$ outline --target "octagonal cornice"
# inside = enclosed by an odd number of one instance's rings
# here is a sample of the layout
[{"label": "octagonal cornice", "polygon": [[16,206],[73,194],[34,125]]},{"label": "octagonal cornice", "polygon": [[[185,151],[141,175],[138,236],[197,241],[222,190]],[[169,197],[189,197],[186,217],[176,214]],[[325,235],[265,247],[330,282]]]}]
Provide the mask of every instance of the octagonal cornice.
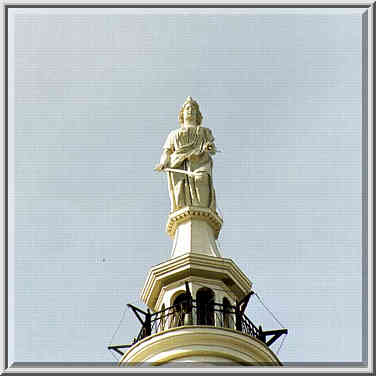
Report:
[{"label": "octagonal cornice", "polygon": [[231,259],[209,256],[197,253],[191,252],[159,264],[151,268],[149,272],[144,286],[141,293],[141,298],[148,307],[154,310],[157,301],[163,287],[175,282],[180,281],[188,277],[196,276],[223,282],[234,294],[239,300],[251,291],[252,283],[240,269]]}]

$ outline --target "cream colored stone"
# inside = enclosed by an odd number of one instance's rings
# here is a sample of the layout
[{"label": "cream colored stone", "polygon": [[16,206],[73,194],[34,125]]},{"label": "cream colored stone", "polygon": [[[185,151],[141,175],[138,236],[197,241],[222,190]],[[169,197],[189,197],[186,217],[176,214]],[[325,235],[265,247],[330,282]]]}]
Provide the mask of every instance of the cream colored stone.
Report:
[{"label": "cream colored stone", "polygon": [[211,227],[213,231],[215,240],[217,239],[222,225],[224,220],[215,212],[207,208],[202,208],[186,207],[170,214],[166,226],[166,232],[170,235],[171,239],[175,237],[175,233],[180,224],[184,224],[186,222],[190,220],[199,220],[208,223]]},{"label": "cream colored stone", "polygon": [[232,260],[219,257],[210,256],[198,253],[191,252],[174,258],[151,268],[149,272],[141,294],[141,298],[149,308],[155,311],[157,302],[163,287],[176,282],[182,286],[184,281],[191,277],[204,278],[211,281],[207,287],[214,287],[217,281],[221,281],[232,293],[238,301],[251,291],[252,284],[247,277]]},{"label": "cream colored stone", "polygon": [[171,258],[179,256],[183,254],[192,252],[205,254],[211,256],[222,257],[216,243],[212,227],[206,222],[195,218],[191,218],[179,225],[175,234],[173,246],[171,254]]},{"label": "cream colored stone", "polygon": [[171,203],[171,212],[190,206],[208,208],[216,211],[216,202],[215,193],[212,176],[212,166],[213,164],[211,156],[215,154],[216,150],[213,137],[210,129],[201,126],[202,117],[198,103],[190,97],[188,97],[179,113],[180,128],[170,132],[164,145],[160,162],[155,168],[156,171],[166,171],[168,178],[168,186]]},{"label": "cream colored stone", "polygon": [[[173,305],[176,297],[181,294],[186,292],[185,282],[188,283],[189,290],[194,300],[197,299],[197,292],[202,288],[208,288],[212,290],[214,294],[214,303],[219,304],[223,304],[223,298],[227,298],[231,306],[236,306],[236,300],[240,301],[241,297],[237,296],[226,286],[222,280],[209,279],[196,276],[192,276],[166,285],[162,288],[154,308],[153,310],[157,312],[169,307]],[[223,326],[220,315],[214,315],[214,326],[222,327]],[[230,328],[234,328],[235,318],[235,314],[230,314],[228,324]],[[193,310],[192,315],[192,322],[197,324],[196,310]],[[163,328],[164,331],[170,327],[168,323]]]},{"label": "cream colored stone", "polygon": [[193,362],[199,357],[201,361],[214,363],[217,367],[222,364],[217,362],[219,358],[223,362],[227,361],[242,366],[280,366],[282,365],[278,359],[270,349],[262,342],[255,338],[231,329],[201,326],[183,326],[185,327],[173,328],[150,336],[137,343],[126,352],[119,363],[122,366],[154,366],[167,365],[174,361]]},{"label": "cream colored stone", "polygon": [[233,307],[236,300],[239,300],[239,297],[235,296],[233,292],[225,285],[223,281],[219,280],[208,279],[196,276],[191,276],[184,279],[165,285],[161,290],[153,311],[158,311],[162,310],[162,307],[169,307],[173,305],[175,297],[181,293],[185,293],[185,283],[187,282],[192,296],[195,300],[198,290],[203,287],[207,287],[213,290],[215,296],[214,303],[223,304],[223,299],[225,296]]}]

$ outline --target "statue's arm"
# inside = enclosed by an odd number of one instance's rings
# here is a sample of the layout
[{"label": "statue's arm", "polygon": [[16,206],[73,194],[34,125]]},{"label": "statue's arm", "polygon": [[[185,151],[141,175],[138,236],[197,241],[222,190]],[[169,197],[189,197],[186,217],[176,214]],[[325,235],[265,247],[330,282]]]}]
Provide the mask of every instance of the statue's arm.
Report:
[{"label": "statue's arm", "polygon": [[169,166],[170,156],[173,153],[174,149],[174,141],[173,143],[174,137],[174,131],[172,131],[168,136],[163,146],[163,151],[160,160],[159,164],[156,165],[154,169],[156,171],[161,171],[165,168]]},{"label": "statue's arm", "polygon": [[206,141],[203,150],[211,155],[217,154],[216,153],[217,150],[214,142],[214,138],[210,129],[207,128],[206,130],[207,134],[206,135]]},{"label": "statue's arm", "polygon": [[163,151],[160,159],[160,163],[155,166],[154,170],[158,171],[162,171],[164,168],[168,167],[169,162],[172,151],[169,149],[163,149]]}]

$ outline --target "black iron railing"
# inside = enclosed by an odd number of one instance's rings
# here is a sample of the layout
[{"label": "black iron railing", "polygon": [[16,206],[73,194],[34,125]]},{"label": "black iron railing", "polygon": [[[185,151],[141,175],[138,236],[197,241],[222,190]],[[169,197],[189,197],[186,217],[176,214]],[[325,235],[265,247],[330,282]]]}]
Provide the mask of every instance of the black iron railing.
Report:
[{"label": "black iron railing", "polygon": [[202,325],[233,329],[241,328],[240,331],[253,336],[259,337],[259,330],[246,316],[236,312],[236,308],[231,306],[226,306],[217,303],[199,304],[194,300],[190,301],[186,301],[152,314],[148,317],[147,313],[145,323],[141,329],[136,341],[140,340],[150,335],[172,328],[190,325]]},{"label": "black iron railing", "polygon": [[[112,345],[107,348],[122,354],[121,348],[129,347],[141,340],[151,335],[162,332],[169,329],[185,326],[198,325],[211,326],[215,327],[233,329],[261,340],[269,346],[283,334],[287,334],[287,329],[282,329],[271,331],[263,331],[261,327],[257,327],[244,313],[240,306],[225,305],[217,303],[202,303],[192,299],[191,298],[157,312],[151,314],[149,310],[145,312],[134,306],[128,305],[133,311],[142,324],[141,330],[131,345]],[[273,335],[273,337],[267,341],[267,336]]]}]

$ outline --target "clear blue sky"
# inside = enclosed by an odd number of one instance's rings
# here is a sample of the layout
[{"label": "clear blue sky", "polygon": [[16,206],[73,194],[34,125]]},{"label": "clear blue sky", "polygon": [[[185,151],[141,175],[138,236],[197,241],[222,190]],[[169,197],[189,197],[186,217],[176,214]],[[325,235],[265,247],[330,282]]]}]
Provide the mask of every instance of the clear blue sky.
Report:
[{"label": "clear blue sky", "polygon": [[[168,132],[178,127],[177,114],[188,94],[199,101],[205,125],[212,130],[221,153],[215,157],[214,178],[218,204],[225,220],[219,243],[224,257],[232,258],[254,284],[254,289],[290,332],[278,355],[283,362],[336,362],[361,360],[362,277],[361,260],[361,9],[246,9],[228,10],[210,9],[21,10],[10,9],[10,150],[11,237],[10,242],[12,359],[17,361],[104,362],[115,360],[106,349],[128,302],[144,307],[138,298],[149,268],[168,259],[172,244],[164,230],[169,208],[166,176],[153,172]],[[247,311],[248,318],[272,330],[280,327],[253,296]],[[112,343],[130,343],[138,331],[138,321],[129,310]]]}]

